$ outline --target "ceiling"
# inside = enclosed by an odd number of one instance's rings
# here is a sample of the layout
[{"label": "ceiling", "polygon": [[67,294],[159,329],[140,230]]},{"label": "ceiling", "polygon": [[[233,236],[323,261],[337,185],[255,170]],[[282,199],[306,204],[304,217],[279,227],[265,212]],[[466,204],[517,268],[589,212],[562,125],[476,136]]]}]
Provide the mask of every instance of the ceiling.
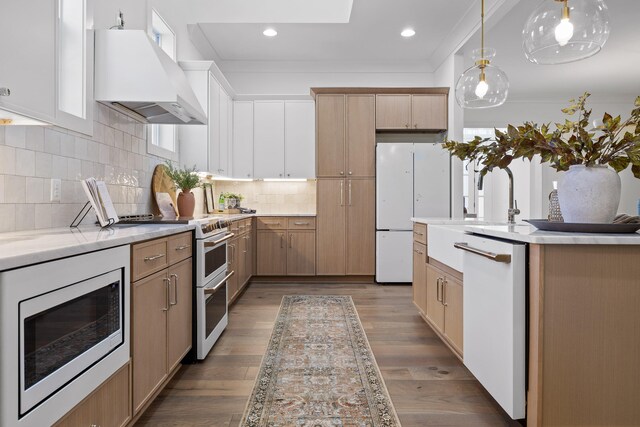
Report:
[{"label": "ceiling", "polygon": [[[497,55],[493,63],[503,69],[510,79],[509,101],[527,100],[532,101],[565,101],[588,91],[602,101],[634,100],[640,93],[640,27],[637,22],[640,12],[640,0],[608,0],[607,4],[610,14],[611,34],[602,51],[590,58],[569,64],[549,65],[537,65],[529,62],[525,57],[522,48],[522,30],[528,17],[540,2],[536,1],[521,1],[503,18],[486,33],[486,45],[497,49]],[[479,47],[480,39],[476,36],[468,41],[462,50],[467,66],[472,66],[471,51]]]},{"label": "ceiling", "polygon": [[[297,23],[291,19],[280,19],[272,14],[271,18],[260,20],[253,14],[241,24],[240,19],[215,22],[205,19],[197,23],[221,62],[244,61],[298,62],[384,62],[388,64],[430,62],[434,53],[470,11],[474,12],[478,5],[478,0],[353,0],[348,23],[325,23],[331,20],[326,18],[324,23],[310,23],[300,16]],[[335,0],[325,0],[326,5],[333,4],[336,11],[332,16],[344,16],[346,4]],[[417,30],[413,38],[402,38],[399,33],[408,26]],[[274,27],[278,32],[277,37],[267,38],[262,33],[266,27]],[[332,14],[324,13],[325,18]]]}]

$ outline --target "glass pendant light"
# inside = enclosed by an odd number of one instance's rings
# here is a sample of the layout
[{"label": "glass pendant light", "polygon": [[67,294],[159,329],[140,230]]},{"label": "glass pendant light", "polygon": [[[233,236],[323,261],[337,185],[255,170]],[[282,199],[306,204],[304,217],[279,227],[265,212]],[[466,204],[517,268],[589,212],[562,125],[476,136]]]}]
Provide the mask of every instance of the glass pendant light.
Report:
[{"label": "glass pendant light", "polygon": [[601,50],[608,38],[610,31],[608,8],[603,0],[544,0],[528,19],[523,30],[523,49],[528,60],[537,64],[556,64],[572,62],[584,59],[594,55]]},{"label": "glass pendant light", "polygon": [[474,61],[474,65],[465,71],[459,78],[456,84],[455,94],[458,104],[464,108],[475,108],[475,109],[496,107],[503,104],[506,100],[508,94],[509,82],[505,73],[498,67],[491,65],[491,61],[495,56],[495,49],[484,47],[484,0],[481,0],[481,48],[473,50],[472,55]]}]

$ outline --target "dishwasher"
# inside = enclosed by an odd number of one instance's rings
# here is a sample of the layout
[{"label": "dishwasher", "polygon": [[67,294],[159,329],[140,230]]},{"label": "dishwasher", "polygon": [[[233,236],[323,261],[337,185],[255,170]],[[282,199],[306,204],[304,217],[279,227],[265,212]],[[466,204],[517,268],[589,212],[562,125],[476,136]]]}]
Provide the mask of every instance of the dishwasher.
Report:
[{"label": "dishwasher", "polygon": [[525,418],[526,381],[526,244],[512,242],[473,235],[466,235],[465,242],[455,243],[455,247],[463,251],[463,273],[464,277],[463,318],[464,364],[508,414],[513,419]]}]

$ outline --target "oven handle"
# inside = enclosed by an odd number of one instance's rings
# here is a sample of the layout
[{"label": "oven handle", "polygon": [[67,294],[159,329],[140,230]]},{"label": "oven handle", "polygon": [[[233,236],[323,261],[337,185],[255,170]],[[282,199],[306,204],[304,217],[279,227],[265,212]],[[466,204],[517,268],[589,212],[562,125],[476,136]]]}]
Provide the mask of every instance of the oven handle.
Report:
[{"label": "oven handle", "polygon": [[235,235],[235,233],[230,233],[223,237],[222,239],[211,242],[205,241],[204,243],[204,247],[210,247],[215,246],[234,237]]},{"label": "oven handle", "polygon": [[231,271],[219,284],[214,287],[210,288],[206,288],[204,289],[204,293],[205,295],[209,294],[213,294],[217,292],[218,289],[232,277],[235,273],[235,271]]}]

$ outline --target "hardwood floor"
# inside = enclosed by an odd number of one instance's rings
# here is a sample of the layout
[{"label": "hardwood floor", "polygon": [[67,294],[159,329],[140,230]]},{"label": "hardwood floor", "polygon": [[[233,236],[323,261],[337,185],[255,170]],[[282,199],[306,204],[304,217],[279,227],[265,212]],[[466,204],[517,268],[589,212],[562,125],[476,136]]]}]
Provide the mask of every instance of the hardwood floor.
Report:
[{"label": "hardwood floor", "polygon": [[302,294],[351,295],[403,427],[420,426],[506,426],[515,425],[466,369],[420,317],[411,301],[411,288],[407,286],[386,286],[355,284],[342,285],[292,284],[251,284],[230,311],[229,326],[204,362],[183,367],[135,426],[238,426],[253,386],[283,295]]}]

